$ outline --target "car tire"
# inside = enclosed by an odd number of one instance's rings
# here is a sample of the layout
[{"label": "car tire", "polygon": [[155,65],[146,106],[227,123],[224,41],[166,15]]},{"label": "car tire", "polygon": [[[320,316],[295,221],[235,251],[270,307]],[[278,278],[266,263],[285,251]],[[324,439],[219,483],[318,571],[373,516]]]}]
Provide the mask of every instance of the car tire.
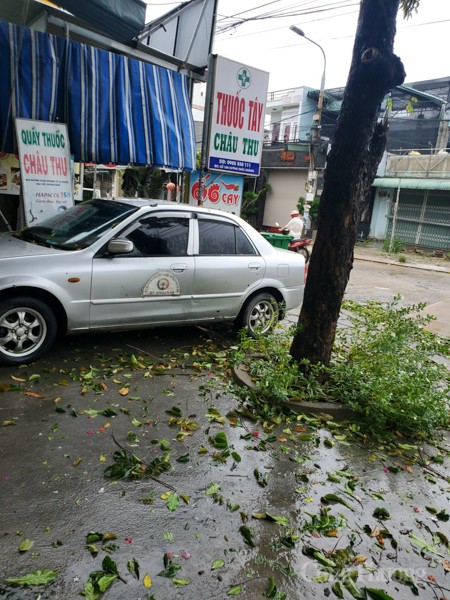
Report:
[{"label": "car tire", "polygon": [[259,335],[264,335],[273,329],[279,320],[279,307],[275,298],[270,293],[261,293],[254,296],[246,303],[238,320],[238,324],[239,328],[246,328],[251,337],[255,337]]},{"label": "car tire", "polygon": [[0,302],[0,364],[12,366],[32,362],[46,352],[54,343],[58,330],[56,317],[48,306],[40,300],[27,297],[8,298]]}]

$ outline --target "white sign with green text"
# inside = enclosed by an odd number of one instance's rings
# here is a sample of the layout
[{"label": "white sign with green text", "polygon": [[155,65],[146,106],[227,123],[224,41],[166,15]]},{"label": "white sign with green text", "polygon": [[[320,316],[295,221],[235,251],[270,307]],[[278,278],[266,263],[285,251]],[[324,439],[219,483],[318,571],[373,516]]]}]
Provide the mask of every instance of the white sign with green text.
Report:
[{"label": "white sign with green text", "polygon": [[42,221],[58,212],[62,212],[74,204],[69,141],[66,124],[16,118],[16,130],[20,164],[25,223],[29,225]]},{"label": "white sign with green text", "polygon": [[242,64],[216,55],[212,108],[210,118],[210,130],[207,167],[211,170],[221,171],[250,176],[259,176],[263,140],[265,115],[265,106],[267,95],[269,73]]}]

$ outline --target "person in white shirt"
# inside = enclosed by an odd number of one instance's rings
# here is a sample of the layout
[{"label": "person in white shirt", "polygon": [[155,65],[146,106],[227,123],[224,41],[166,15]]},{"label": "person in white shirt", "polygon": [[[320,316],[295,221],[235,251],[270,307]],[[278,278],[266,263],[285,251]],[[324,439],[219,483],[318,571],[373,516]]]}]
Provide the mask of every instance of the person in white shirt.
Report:
[{"label": "person in white shirt", "polygon": [[285,226],[282,231],[287,230],[287,235],[291,235],[296,239],[302,238],[301,237],[303,229],[303,221],[300,215],[298,210],[293,210],[290,214],[291,218],[289,222]]}]

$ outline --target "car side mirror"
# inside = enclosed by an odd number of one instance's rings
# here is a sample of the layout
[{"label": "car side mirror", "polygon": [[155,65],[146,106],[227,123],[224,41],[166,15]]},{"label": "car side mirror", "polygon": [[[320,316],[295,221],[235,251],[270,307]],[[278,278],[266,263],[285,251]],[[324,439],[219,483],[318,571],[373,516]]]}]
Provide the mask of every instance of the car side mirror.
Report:
[{"label": "car side mirror", "polygon": [[124,254],[131,253],[134,249],[134,245],[132,241],[123,239],[112,239],[108,244],[107,249],[108,253],[115,255],[118,254]]}]

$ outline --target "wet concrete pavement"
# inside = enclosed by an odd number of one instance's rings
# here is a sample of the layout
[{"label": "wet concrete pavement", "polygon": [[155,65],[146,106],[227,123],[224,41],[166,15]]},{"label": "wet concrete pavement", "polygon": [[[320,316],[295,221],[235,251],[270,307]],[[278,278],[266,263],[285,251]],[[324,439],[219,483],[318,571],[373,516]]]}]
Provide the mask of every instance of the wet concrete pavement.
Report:
[{"label": "wet concrete pavement", "polygon": [[[172,599],[206,600],[229,597],[230,590],[241,590],[237,597],[252,600],[264,598],[272,576],[279,592],[294,600],[335,595],[331,590],[338,569],[320,562],[314,552],[342,549],[340,572],[358,572],[357,586],[384,590],[396,600],[413,597],[411,585],[391,578],[396,569],[411,575],[422,599],[449,597],[448,587],[449,529],[445,516],[450,500],[448,473],[449,437],[442,439],[439,448],[425,446],[421,452],[429,467],[418,467],[416,451],[406,443],[396,451],[351,435],[343,425],[299,418],[288,421],[259,423],[236,411],[240,407],[227,384],[230,378],[225,350],[236,341],[231,329],[179,328],[137,333],[95,335],[63,339],[45,359],[25,368],[0,368],[0,598],[13,600],[77,599],[92,572],[101,570],[105,555],[113,559],[123,580],[116,580],[104,593],[105,600]],[[114,454],[125,448],[147,464],[166,454],[172,470],[136,481],[105,477],[105,468],[114,464]],[[57,578],[46,587],[25,588],[8,585],[5,579],[23,575],[41,568],[59,572]],[[362,276],[356,263],[348,293],[362,296],[376,275],[368,268]],[[314,515],[324,515],[324,510],[336,520],[325,535],[309,527]],[[96,543],[98,554],[94,557],[86,546],[88,532],[113,533],[115,539]],[[435,303],[446,302],[444,283],[425,285]],[[162,576],[165,552],[177,567],[171,578]],[[218,448],[218,432],[225,434],[229,449]],[[134,559],[139,566],[139,577],[133,576],[127,565]],[[19,546],[26,538],[34,542],[31,548],[20,553]],[[421,553],[420,539],[430,545]],[[380,518],[379,507],[388,511]],[[413,285],[406,295],[414,296]]]}]

